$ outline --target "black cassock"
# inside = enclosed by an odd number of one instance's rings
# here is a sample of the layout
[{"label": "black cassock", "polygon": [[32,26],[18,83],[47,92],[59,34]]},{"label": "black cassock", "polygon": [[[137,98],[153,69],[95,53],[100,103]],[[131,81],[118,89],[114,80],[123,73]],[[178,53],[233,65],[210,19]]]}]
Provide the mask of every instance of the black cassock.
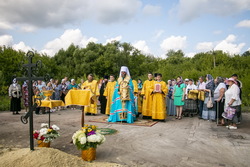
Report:
[{"label": "black cassock", "polygon": [[103,82],[100,89],[100,93],[99,100],[101,104],[101,113],[104,114],[105,114],[107,100],[105,96],[103,96],[107,83],[108,82],[104,82],[104,84]]}]

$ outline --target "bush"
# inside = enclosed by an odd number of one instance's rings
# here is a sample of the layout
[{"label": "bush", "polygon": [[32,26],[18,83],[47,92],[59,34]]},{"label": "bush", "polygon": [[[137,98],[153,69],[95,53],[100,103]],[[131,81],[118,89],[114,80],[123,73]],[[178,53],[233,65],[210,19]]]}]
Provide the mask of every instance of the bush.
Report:
[{"label": "bush", "polygon": [[6,94],[5,96],[1,95],[0,98],[0,111],[9,111],[10,107],[10,99]]}]

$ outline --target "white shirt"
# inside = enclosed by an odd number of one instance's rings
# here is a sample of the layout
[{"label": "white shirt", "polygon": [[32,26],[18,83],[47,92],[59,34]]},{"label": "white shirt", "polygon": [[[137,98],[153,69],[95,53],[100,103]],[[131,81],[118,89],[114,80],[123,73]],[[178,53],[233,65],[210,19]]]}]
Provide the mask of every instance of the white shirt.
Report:
[{"label": "white shirt", "polygon": [[204,82],[200,83],[198,86],[198,90],[203,89],[207,88],[206,87],[206,83]]},{"label": "white shirt", "polygon": [[188,91],[191,90],[196,90],[197,88],[197,86],[193,84],[191,85],[188,84],[186,88],[186,90],[185,94],[188,94]]},{"label": "white shirt", "polygon": [[234,99],[235,100],[231,106],[236,106],[241,105],[241,100],[239,96],[240,92],[240,91],[239,87],[235,84],[232,85],[232,86],[228,88],[228,89],[225,93],[225,108],[228,107],[228,103],[232,100],[230,99]]},{"label": "white shirt", "polygon": [[220,95],[220,89],[224,88],[226,92],[227,89],[225,83],[220,83],[216,88],[214,92],[214,98],[215,100],[219,99]]}]

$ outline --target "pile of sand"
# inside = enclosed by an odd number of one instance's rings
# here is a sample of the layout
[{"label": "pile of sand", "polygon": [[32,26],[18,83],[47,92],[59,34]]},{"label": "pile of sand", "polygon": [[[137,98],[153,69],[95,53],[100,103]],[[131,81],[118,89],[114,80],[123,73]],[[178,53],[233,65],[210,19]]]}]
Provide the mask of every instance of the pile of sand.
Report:
[{"label": "pile of sand", "polygon": [[117,167],[121,166],[121,165],[113,163],[101,162],[95,162],[91,163],[83,161],[80,157],[74,156],[53,148],[36,148],[33,152],[32,150],[31,152],[29,148],[18,149],[14,149],[7,148],[0,150],[0,166],[5,167],[14,167],[18,166],[23,167],[72,167],[81,167],[85,166],[88,167],[94,167],[92,166],[99,167]]}]

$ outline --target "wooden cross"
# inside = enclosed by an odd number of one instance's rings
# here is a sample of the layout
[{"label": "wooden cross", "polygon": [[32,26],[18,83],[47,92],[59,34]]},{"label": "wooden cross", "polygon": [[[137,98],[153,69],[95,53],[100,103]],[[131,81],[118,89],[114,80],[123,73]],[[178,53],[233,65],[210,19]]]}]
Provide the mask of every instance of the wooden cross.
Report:
[{"label": "wooden cross", "polygon": [[35,77],[33,73],[33,69],[34,70],[38,68],[38,63],[34,64],[33,62],[32,64],[32,59],[34,56],[34,52],[30,51],[28,51],[26,55],[28,58],[28,64],[23,64],[23,66],[21,66],[27,70],[27,76],[25,77],[17,77],[15,78],[19,81],[27,81],[28,79],[28,85],[29,105],[29,109],[28,114],[27,112],[25,116],[21,116],[21,120],[23,123],[27,123],[27,118],[29,118],[29,123],[30,141],[30,150],[34,150],[33,130],[33,112],[36,105],[33,106],[32,98],[33,94],[33,90],[32,88],[33,86],[32,81],[43,80],[44,80],[44,77]]}]

